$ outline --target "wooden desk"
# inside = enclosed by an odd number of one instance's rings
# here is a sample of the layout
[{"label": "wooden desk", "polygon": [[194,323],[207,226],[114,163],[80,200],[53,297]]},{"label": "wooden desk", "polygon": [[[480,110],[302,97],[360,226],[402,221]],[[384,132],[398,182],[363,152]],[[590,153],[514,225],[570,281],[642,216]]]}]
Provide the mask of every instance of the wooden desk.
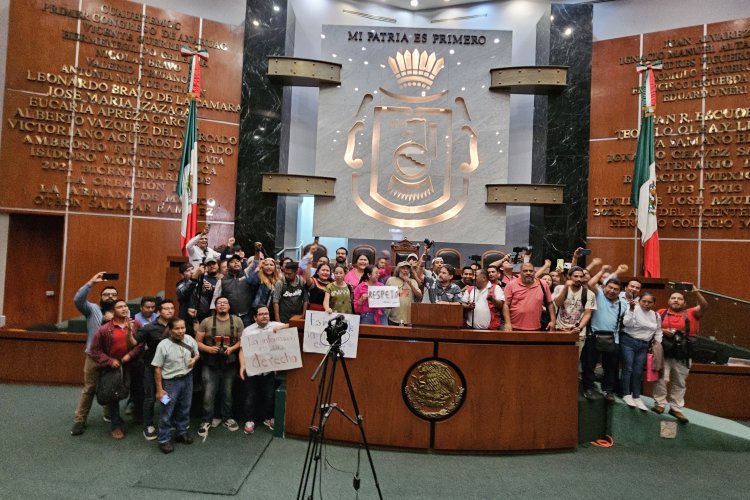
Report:
[{"label": "wooden desk", "polygon": [[[389,327],[361,325],[357,358],[346,361],[364,421],[368,441],[371,445],[429,450],[485,452],[576,449],[578,443],[577,374],[577,334],[482,331],[420,327]],[[425,420],[412,413],[405,400],[403,387],[416,363],[433,358],[445,360],[463,374],[465,393],[463,404],[454,414],[440,421]],[[287,372],[286,431],[290,435],[307,437],[318,384],[309,379],[323,355],[303,353],[303,368]],[[359,434],[355,426],[335,412],[327,423],[325,434],[329,440],[359,443]],[[339,367],[331,401],[339,404],[349,416],[355,417],[342,373]],[[292,321],[292,325],[302,329],[303,321],[299,318]]]},{"label": "wooden desk", "polygon": [[38,332],[9,329],[0,329],[0,350],[3,354],[3,361],[0,365],[0,381],[22,383],[61,384],[82,384],[85,356],[84,352],[87,335],[82,333],[48,332]]}]

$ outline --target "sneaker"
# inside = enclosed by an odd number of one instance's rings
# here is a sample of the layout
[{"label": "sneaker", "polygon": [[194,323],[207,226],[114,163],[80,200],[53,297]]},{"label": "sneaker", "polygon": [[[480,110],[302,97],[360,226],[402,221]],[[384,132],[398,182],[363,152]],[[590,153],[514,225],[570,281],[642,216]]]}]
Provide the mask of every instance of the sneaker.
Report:
[{"label": "sneaker", "polygon": [[685,424],[689,423],[689,421],[687,417],[679,410],[674,409],[670,407],[669,414],[673,416],[681,423]]},{"label": "sneaker", "polygon": [[227,429],[232,432],[236,431],[240,428],[239,427],[237,423],[234,419],[231,418],[224,420],[222,425]]},{"label": "sneaker", "polygon": [[606,391],[604,394],[604,398],[609,402],[614,402],[616,399],[615,394],[611,391]]},{"label": "sneaker", "polygon": [[651,408],[651,410],[658,414],[663,414],[664,410],[665,410],[664,406],[656,404],[656,405]]},{"label": "sneaker", "polygon": [[175,437],[175,441],[176,443],[180,443],[188,445],[193,443],[194,441],[192,437],[189,434],[185,433],[187,434],[177,436]]},{"label": "sneaker", "polygon": [[648,411],[648,408],[640,398],[634,398],[634,402],[637,408],[645,412]]},{"label": "sneaker", "polygon": [[255,429],[255,423],[252,421],[248,421],[246,422],[245,422],[243,430],[244,430],[245,434],[253,434]]},{"label": "sneaker", "polygon": [[159,443],[159,448],[164,454],[168,454],[174,451],[174,447],[170,441],[162,443]]},{"label": "sneaker", "polygon": [[202,422],[197,433],[199,437],[205,438],[208,434],[209,430],[211,427],[211,423],[207,422]]},{"label": "sneaker", "polygon": [[149,426],[144,429],[143,434],[145,439],[149,441],[153,441],[154,440],[158,437],[156,429],[154,426]]},{"label": "sneaker", "polygon": [[275,419],[273,418],[269,419],[264,420],[263,424],[268,428],[273,431],[274,429]]},{"label": "sneaker", "polygon": [[74,422],[74,424],[71,430],[71,435],[76,436],[83,434],[85,430],[85,424],[82,422]]},{"label": "sneaker", "polygon": [[211,422],[211,426],[212,428],[216,428],[222,423],[222,419],[218,418],[214,418]]},{"label": "sneaker", "polygon": [[116,428],[111,431],[111,436],[116,440],[120,440],[124,439],[125,435],[122,429],[120,428]]},{"label": "sneaker", "polygon": [[628,394],[623,396],[623,402],[624,402],[630,407],[635,408],[636,404],[632,396],[633,395]]}]

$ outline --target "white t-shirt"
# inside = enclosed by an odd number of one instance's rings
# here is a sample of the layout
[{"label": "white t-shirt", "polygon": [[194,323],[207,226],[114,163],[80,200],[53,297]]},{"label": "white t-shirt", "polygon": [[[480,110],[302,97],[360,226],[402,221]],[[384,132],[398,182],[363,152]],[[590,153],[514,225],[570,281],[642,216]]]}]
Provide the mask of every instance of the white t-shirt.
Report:
[{"label": "white t-shirt", "polygon": [[[466,326],[470,328],[479,329],[488,329],[491,321],[491,314],[488,301],[488,293],[492,286],[489,282],[484,289],[480,290],[473,286],[464,291],[462,295],[462,302],[466,303],[475,302],[475,308],[467,313]],[[504,294],[501,286],[495,285],[493,294],[495,301],[504,301]],[[500,310],[496,313],[502,315]]]}]

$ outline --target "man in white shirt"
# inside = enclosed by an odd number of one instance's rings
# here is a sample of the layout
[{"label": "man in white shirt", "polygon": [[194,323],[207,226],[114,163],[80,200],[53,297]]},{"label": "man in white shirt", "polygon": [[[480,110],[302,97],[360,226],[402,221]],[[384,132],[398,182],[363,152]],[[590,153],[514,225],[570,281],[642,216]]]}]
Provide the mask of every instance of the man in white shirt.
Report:
[{"label": "man in white shirt", "polygon": [[503,291],[501,286],[490,283],[488,273],[484,270],[476,270],[475,285],[468,285],[462,296],[462,302],[467,310],[466,319],[466,326],[473,329],[499,329],[501,325],[501,311],[503,311],[504,297]]}]

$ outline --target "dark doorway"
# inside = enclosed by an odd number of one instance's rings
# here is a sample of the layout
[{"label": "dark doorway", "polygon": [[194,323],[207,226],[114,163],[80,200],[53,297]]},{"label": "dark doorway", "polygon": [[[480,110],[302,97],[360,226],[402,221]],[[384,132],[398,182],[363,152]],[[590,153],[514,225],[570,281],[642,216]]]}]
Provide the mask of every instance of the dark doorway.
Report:
[{"label": "dark doorway", "polygon": [[33,325],[55,324],[58,319],[60,285],[63,249],[64,217],[56,216],[21,214],[11,214],[9,218],[8,250],[6,273],[4,311],[7,327],[18,328]]}]

